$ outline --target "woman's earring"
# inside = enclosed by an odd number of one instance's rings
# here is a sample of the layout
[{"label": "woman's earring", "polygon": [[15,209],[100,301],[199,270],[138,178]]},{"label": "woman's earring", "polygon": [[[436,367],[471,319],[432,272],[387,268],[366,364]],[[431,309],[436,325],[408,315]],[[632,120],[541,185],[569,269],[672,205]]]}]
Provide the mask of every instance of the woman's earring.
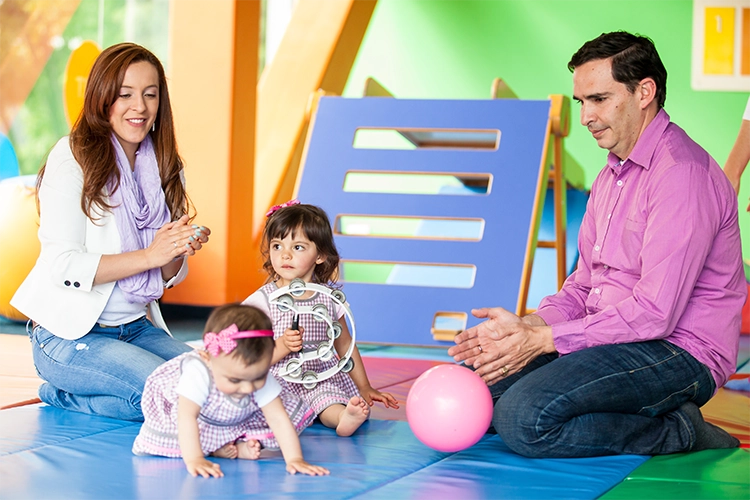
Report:
[{"label": "woman's earring", "polygon": [[152,124],[152,132],[155,132],[155,120]]}]

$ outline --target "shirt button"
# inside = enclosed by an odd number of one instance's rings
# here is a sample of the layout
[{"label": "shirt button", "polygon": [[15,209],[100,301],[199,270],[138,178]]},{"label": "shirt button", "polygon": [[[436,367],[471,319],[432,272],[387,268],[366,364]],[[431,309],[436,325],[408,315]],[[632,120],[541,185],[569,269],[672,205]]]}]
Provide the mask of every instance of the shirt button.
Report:
[{"label": "shirt button", "polygon": [[611,219],[612,214],[611,213],[607,215],[607,219]]},{"label": "shirt button", "polygon": [[603,267],[605,270],[609,268],[609,266],[608,265],[604,265]]},{"label": "shirt button", "polygon": [[600,250],[600,246],[598,245],[597,245],[594,247],[595,251],[599,251]]},{"label": "shirt button", "polygon": [[65,286],[70,286],[71,284],[72,283],[68,280],[65,280],[64,283]]},{"label": "shirt button", "polygon": [[617,183],[618,186],[622,186],[623,184],[624,183],[620,180],[618,180]]},{"label": "shirt button", "polygon": [[600,294],[600,290],[599,288],[595,288],[594,291],[595,294]]}]

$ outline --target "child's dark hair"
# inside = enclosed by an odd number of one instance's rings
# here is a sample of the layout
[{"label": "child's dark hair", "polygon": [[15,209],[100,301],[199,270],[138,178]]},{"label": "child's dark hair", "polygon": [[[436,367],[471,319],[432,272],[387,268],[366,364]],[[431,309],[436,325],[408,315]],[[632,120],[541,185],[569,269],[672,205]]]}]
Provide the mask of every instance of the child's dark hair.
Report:
[{"label": "child's dark hair", "polygon": [[[233,324],[241,331],[254,330],[272,330],[272,324],[270,318],[261,310],[252,306],[235,303],[220,306],[214,309],[208,317],[204,330],[204,335],[209,332],[217,333]],[[271,354],[274,347],[273,336],[236,339],[237,347],[232,351],[231,356],[237,356],[248,365],[250,365]]]},{"label": "child's dark hair", "polygon": [[270,244],[272,239],[283,239],[290,233],[293,239],[300,230],[306,238],[315,244],[319,253],[326,257],[325,261],[315,266],[312,282],[326,285],[335,283],[338,273],[339,255],[334,242],[331,225],[326,212],[317,206],[306,204],[297,204],[278,209],[267,218],[264,231],[261,252],[264,261],[263,267],[272,281],[277,277],[272,265],[270,257]]}]

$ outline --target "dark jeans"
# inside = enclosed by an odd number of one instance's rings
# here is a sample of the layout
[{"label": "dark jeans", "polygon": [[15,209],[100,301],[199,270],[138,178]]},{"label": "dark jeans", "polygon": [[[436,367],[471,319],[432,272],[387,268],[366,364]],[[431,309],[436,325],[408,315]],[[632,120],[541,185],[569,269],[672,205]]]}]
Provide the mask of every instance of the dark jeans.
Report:
[{"label": "dark jeans", "polygon": [[714,394],[715,383],[709,370],[686,351],[668,342],[658,340],[646,342],[593,347],[563,356],[551,355],[540,356],[519,373],[512,375],[490,387],[494,402],[493,426],[505,443],[514,451],[527,457],[583,457],[618,454],[657,455],[690,451],[695,443],[695,431],[689,419],[678,407],[690,400],[700,407]]}]

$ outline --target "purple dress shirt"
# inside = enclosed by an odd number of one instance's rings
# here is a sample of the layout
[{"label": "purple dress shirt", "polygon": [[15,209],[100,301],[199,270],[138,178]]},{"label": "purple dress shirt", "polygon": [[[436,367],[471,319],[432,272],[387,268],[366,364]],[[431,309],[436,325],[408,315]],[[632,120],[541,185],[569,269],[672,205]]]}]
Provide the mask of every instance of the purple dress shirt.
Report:
[{"label": "purple dress shirt", "polygon": [[663,339],[684,349],[709,368],[719,389],[735,371],[742,309],[747,293],[742,263],[737,198],[730,183],[716,161],[678,126],[671,122],[663,108],[642,133],[629,157],[623,163],[615,154],[609,153],[607,165],[595,179],[580,231],[578,245],[580,255],[577,269],[569,276],[560,292],[544,299],[536,313],[551,326],[556,349],[562,355],[593,346]]}]

